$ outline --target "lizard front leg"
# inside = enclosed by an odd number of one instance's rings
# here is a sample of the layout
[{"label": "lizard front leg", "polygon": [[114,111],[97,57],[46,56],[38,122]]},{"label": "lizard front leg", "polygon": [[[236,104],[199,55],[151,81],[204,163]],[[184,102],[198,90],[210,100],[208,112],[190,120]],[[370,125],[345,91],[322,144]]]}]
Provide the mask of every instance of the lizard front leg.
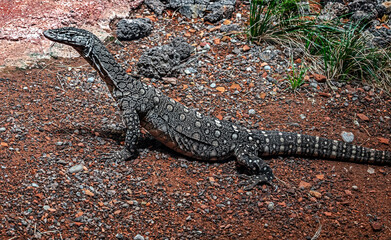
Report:
[{"label": "lizard front leg", "polygon": [[114,153],[110,154],[104,158],[113,160],[116,162],[120,162],[137,158],[138,155],[137,146],[140,135],[140,120],[138,115],[135,109],[127,109],[123,111],[123,117],[127,130],[126,129],[125,145],[123,149]]}]

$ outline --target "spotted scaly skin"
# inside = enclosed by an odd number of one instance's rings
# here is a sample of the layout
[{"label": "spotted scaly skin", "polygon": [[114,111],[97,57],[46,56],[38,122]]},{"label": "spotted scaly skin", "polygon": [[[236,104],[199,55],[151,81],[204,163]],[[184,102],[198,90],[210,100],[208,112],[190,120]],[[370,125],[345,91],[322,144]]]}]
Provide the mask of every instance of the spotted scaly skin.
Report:
[{"label": "spotted scaly skin", "polygon": [[127,128],[125,146],[119,155],[122,159],[127,160],[137,157],[136,147],[140,134],[140,126],[144,127],[155,138],[173,150],[192,158],[206,160],[215,160],[224,159],[232,156],[236,157],[238,163],[244,166],[251,172],[254,185],[260,182],[270,182],[274,177],[271,169],[260,157],[265,156],[290,155],[322,158],[356,162],[391,165],[391,153],[357,146],[334,140],[288,132],[250,130],[242,126],[226,121],[221,121],[214,117],[206,116],[193,109],[187,107],[162,94],[159,90],[142,82],[126,73],[96,36],[86,30],[68,27],[59,29],[48,30],[44,32],[45,37],[53,41],[72,46],[95,68],[107,85],[112,95],[117,102],[123,114],[123,118]]}]

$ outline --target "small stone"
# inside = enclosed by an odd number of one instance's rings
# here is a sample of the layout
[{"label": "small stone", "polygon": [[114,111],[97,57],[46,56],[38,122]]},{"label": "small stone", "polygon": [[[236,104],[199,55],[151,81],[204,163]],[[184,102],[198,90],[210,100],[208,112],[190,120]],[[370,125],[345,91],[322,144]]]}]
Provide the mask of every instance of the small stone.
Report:
[{"label": "small stone", "polygon": [[314,73],[313,75],[314,79],[318,82],[326,82],[327,78],[326,76],[319,74]]},{"label": "small stone", "polygon": [[187,68],[184,70],[185,74],[190,75],[188,74],[197,73],[197,70],[191,67]]},{"label": "small stone", "polygon": [[50,206],[49,205],[45,205],[44,204],[43,209],[46,210],[50,209]]},{"label": "small stone", "polygon": [[91,197],[94,196],[94,193],[87,189],[84,190],[84,191],[86,195],[91,196]]},{"label": "small stone", "polygon": [[257,112],[253,109],[250,109],[249,111],[249,115],[253,115]]},{"label": "small stone", "polygon": [[375,221],[371,223],[371,225],[374,231],[381,231],[383,227],[383,224],[382,223],[378,221]]},{"label": "small stone", "polygon": [[169,83],[175,85],[177,84],[178,80],[177,78],[171,77],[162,77],[162,79],[165,83]]},{"label": "small stone", "polygon": [[390,140],[382,137],[378,137],[379,142],[383,144],[389,145]]},{"label": "small stone", "polygon": [[0,132],[5,132],[6,130],[6,128],[4,127],[0,127]]},{"label": "small stone", "polygon": [[358,190],[358,187],[355,185],[354,186],[353,184],[352,189],[356,191]]},{"label": "small stone", "polygon": [[306,120],[306,116],[304,114],[300,114],[300,118],[304,120],[305,118]]},{"label": "small stone", "polygon": [[216,88],[216,83],[211,83],[210,86],[212,88]]},{"label": "small stone", "polygon": [[264,66],[264,70],[271,70],[271,67],[269,65],[265,65],[267,66]]},{"label": "small stone", "polygon": [[357,118],[358,116],[361,120],[365,121],[369,121],[369,119],[366,115],[362,114],[357,114]]},{"label": "small stone", "polygon": [[89,77],[87,80],[87,82],[92,83],[94,82],[94,78],[93,77]]},{"label": "small stone", "polygon": [[71,173],[75,173],[79,172],[83,170],[83,165],[81,164],[77,164],[79,165],[75,165],[70,168],[69,167],[69,172]]},{"label": "small stone", "polygon": [[375,169],[374,169],[371,167],[369,167],[367,171],[369,174],[374,174],[375,173]]},{"label": "small stone", "polygon": [[142,235],[138,234],[134,237],[134,240],[144,240],[144,237]]},{"label": "small stone", "polygon": [[244,45],[246,46],[243,46],[242,50],[245,52],[249,51],[251,49],[248,45]]},{"label": "small stone", "polygon": [[320,192],[312,190],[310,190],[310,195],[315,197],[316,198],[320,199],[322,196],[322,194]]},{"label": "small stone", "polygon": [[344,142],[348,143],[352,143],[354,139],[354,134],[351,132],[342,131],[341,136]]},{"label": "small stone", "polygon": [[64,144],[64,143],[60,141],[55,143],[56,146],[60,146]]},{"label": "small stone", "polygon": [[273,202],[269,202],[267,206],[268,210],[272,211],[273,209],[274,211],[274,206],[275,206]]},{"label": "small stone", "polygon": [[38,189],[39,185],[35,183],[32,183],[31,186],[33,187],[37,187]]},{"label": "small stone", "polygon": [[307,188],[311,187],[311,184],[304,181],[300,181],[299,186],[299,188]]}]

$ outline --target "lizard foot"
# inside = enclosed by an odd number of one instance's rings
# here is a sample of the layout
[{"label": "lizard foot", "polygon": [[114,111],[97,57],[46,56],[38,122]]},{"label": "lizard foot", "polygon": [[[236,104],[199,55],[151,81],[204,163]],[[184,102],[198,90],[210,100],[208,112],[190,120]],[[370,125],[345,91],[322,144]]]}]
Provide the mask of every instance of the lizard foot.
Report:
[{"label": "lizard foot", "polygon": [[246,180],[241,182],[240,185],[244,186],[244,190],[248,191],[253,189],[256,185],[261,184],[267,184],[273,186],[272,180],[274,179],[274,175],[273,174],[270,169],[270,171],[266,171],[257,175],[250,175],[241,174],[240,177],[246,179]]},{"label": "lizard foot", "polygon": [[129,151],[129,150],[124,148],[122,150],[106,154],[105,153],[103,159],[106,160],[105,166],[113,162],[117,164],[121,162],[132,160],[138,157],[138,151],[136,150]]}]

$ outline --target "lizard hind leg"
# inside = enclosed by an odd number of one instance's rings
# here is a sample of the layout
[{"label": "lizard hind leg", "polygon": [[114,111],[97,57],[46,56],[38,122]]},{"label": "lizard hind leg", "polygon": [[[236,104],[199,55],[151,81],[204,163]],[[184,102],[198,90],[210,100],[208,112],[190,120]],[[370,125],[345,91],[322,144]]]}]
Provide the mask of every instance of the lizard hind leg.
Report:
[{"label": "lizard hind leg", "polygon": [[244,189],[249,190],[259,184],[265,183],[272,185],[271,181],[275,178],[274,177],[271,167],[266,163],[259,157],[257,156],[256,149],[251,147],[245,146],[239,146],[235,153],[236,158],[238,163],[246,168],[252,175],[244,177],[249,180],[247,182],[245,185],[249,185]]}]

